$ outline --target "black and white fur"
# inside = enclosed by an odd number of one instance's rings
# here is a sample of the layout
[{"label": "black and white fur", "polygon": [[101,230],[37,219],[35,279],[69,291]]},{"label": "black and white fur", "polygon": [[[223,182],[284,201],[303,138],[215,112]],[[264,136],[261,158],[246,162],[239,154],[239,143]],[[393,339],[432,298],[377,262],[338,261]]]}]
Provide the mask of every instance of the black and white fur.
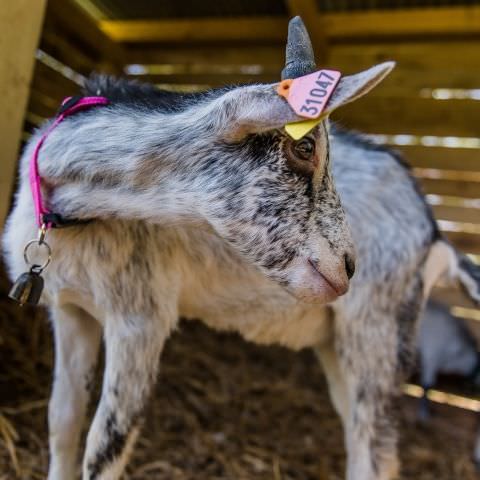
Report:
[{"label": "black and white fur", "polygon": [[[330,151],[346,159],[356,153],[355,147],[338,153],[338,141],[331,147],[326,120],[309,135],[316,144],[315,167],[310,177],[292,170],[292,142],[282,130],[284,123],[299,120],[271,85],[236,87],[197,95],[170,94],[124,81],[96,78],[88,83],[86,94],[107,96],[112,104],[70,116],[51,133],[40,152],[39,167],[50,208],[68,218],[94,219],[91,223],[50,232],[47,239],[54,252],[53,262],[44,273],[45,289],[42,300],[50,310],[55,333],[56,356],[55,379],[49,411],[51,461],[48,480],[74,479],[78,445],[102,334],[107,352],[101,399],[89,432],[83,464],[83,480],[116,479],[120,477],[138,432],[139,420],[154,382],[163,345],[181,316],[202,318],[215,328],[237,330],[250,339],[264,343],[278,342],[296,348],[321,343],[326,337],[326,311],[298,300],[329,302],[346,292],[353,269],[355,254],[350,231],[330,171]],[[12,279],[24,270],[23,245],[35,235],[34,213],[28,181],[28,163],[40,131],[28,143],[21,161],[20,188],[4,234],[4,248]],[[343,79],[329,105],[333,109],[367,92],[393,68],[391,62]]]}]

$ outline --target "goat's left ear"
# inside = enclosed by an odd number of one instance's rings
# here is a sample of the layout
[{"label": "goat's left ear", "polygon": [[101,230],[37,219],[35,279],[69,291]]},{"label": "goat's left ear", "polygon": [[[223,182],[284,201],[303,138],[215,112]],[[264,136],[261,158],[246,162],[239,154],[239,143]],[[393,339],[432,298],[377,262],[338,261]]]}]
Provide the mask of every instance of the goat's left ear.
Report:
[{"label": "goat's left ear", "polygon": [[278,83],[269,85],[256,85],[240,87],[227,93],[220,101],[219,105],[220,119],[220,130],[223,130],[223,136],[226,140],[237,141],[250,134],[260,133],[271,130],[283,128],[287,123],[300,121],[304,118],[298,116],[283,97],[279,96],[276,90]]},{"label": "goat's left ear", "polygon": [[361,97],[366,94],[386,77],[395,66],[395,62],[389,61],[375,66],[357,74],[342,77],[331,97],[328,103],[326,111],[330,112],[343,105],[351,102]]}]

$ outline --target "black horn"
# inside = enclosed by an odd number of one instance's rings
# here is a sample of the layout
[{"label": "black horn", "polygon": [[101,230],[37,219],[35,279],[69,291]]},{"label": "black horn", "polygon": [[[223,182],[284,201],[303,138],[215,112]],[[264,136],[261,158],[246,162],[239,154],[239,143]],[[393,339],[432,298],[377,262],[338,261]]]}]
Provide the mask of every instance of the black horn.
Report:
[{"label": "black horn", "polygon": [[297,16],[289,20],[288,37],[286,49],[286,58],[285,67],[281,74],[281,79],[292,79],[314,72],[316,68],[314,53],[310,38],[306,28],[301,18]]}]

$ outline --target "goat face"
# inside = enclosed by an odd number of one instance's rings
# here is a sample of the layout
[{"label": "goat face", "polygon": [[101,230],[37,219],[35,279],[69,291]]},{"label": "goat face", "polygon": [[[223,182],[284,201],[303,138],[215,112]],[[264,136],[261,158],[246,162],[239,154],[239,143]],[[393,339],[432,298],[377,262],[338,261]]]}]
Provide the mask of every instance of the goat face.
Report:
[{"label": "goat face", "polygon": [[[218,232],[270,277],[285,286],[295,295],[304,301],[328,302],[347,292],[355,267],[355,255],[353,243],[342,207],[331,177],[327,122],[323,122],[308,135],[296,142],[283,133],[285,123],[300,121],[282,98],[275,94],[276,86],[238,87],[219,98],[210,132],[220,132],[212,143],[216,145],[226,142],[220,157],[224,160],[217,175],[222,192],[212,202],[214,225]],[[300,17],[290,20],[285,64],[282,79],[295,78],[316,70],[311,41]],[[391,61],[358,74],[342,78],[327,105],[328,112],[365,94],[386,76],[394,65]]]},{"label": "goat face", "polygon": [[[285,101],[275,93],[275,84],[234,88],[217,99],[214,118],[207,132],[215,132],[208,144],[209,154],[197,163],[208,178],[211,195],[208,215],[215,229],[249,260],[261,268],[268,276],[284,285],[303,301],[329,302],[346,292],[355,268],[355,254],[352,240],[343,210],[331,176],[327,119],[299,141],[294,141],[284,131],[283,126],[287,123],[300,120]],[[358,74],[342,78],[327,107],[330,111],[365,94],[391,70],[393,64],[385,63]]]},{"label": "goat face", "polygon": [[226,144],[220,156],[222,162],[215,162],[215,171],[208,174],[209,179],[218,178],[218,183],[210,202],[210,215],[214,228],[250,261],[257,265],[266,275],[279,282],[304,301],[328,302],[345,293],[354,270],[355,254],[352,240],[343,210],[331,176],[327,123],[323,122],[301,140],[294,141],[280,129],[257,134],[251,134],[235,144]]}]

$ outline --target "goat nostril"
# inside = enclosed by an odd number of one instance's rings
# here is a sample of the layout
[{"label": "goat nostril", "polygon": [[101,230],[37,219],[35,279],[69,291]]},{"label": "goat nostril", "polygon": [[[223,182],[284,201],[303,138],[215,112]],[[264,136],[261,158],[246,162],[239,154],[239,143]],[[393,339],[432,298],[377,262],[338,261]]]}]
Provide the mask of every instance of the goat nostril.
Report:
[{"label": "goat nostril", "polygon": [[345,267],[348,279],[352,278],[355,272],[355,261],[347,254],[346,253],[344,257],[345,259]]}]

